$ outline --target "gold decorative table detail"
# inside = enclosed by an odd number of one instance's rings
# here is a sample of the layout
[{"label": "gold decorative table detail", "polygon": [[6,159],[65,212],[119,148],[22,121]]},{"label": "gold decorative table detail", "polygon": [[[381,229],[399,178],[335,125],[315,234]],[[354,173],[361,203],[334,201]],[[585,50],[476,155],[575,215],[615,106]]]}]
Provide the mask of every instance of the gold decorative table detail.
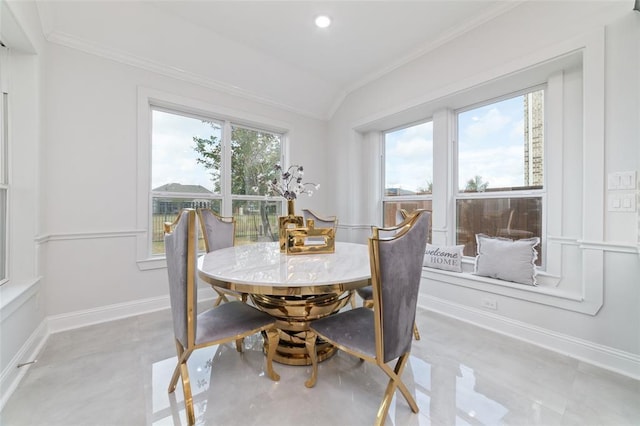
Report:
[{"label": "gold decorative table detail", "polygon": [[281,252],[287,252],[287,231],[291,229],[300,228],[304,226],[304,220],[302,216],[295,216],[295,207],[293,198],[292,199],[287,200],[287,216],[279,216],[279,246]]},{"label": "gold decorative table detail", "polygon": [[[279,330],[279,343],[274,356],[274,361],[288,365],[311,365],[308,355],[305,341],[310,322],[338,311],[350,301],[352,291],[346,291],[339,294],[329,294],[298,296],[278,296],[255,294],[251,294],[250,298],[257,308],[277,318],[276,326]],[[318,341],[316,345],[316,351],[319,362],[327,359],[335,353],[337,348],[323,341]]]},{"label": "gold decorative table detail", "polygon": [[286,254],[310,254],[314,253],[318,254],[335,252],[335,228],[315,228],[315,221],[312,219],[307,219],[307,227],[301,227],[290,229],[286,229]]}]

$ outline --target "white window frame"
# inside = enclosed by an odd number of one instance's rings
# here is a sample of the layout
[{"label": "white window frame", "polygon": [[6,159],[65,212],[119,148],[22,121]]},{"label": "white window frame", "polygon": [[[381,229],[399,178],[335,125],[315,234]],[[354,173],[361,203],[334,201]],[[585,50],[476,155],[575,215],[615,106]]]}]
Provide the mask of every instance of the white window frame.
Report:
[{"label": "white window frame", "polygon": [[[454,124],[452,134],[454,147],[451,157],[452,164],[453,210],[453,225],[457,224],[457,204],[458,200],[473,199],[522,198],[541,198],[542,209],[541,214],[541,238],[540,245],[542,252],[541,265],[538,269],[538,273],[544,273],[546,269],[546,259],[547,255],[546,244],[547,202],[546,198],[547,190],[547,133],[547,120],[549,116],[547,112],[547,83],[529,87],[513,92],[504,94],[453,110]],[[544,145],[543,154],[543,188],[539,189],[504,191],[493,191],[489,189],[483,192],[464,193],[460,191],[459,172],[459,153],[457,117],[461,113],[512,98],[530,93],[539,90],[544,90],[544,136],[543,141]],[[474,257],[464,256],[463,262],[469,264],[474,263]],[[456,244],[456,233],[451,231],[449,243]]]},{"label": "white window frame", "polygon": [[[381,217],[384,222],[384,206],[385,202],[393,202],[398,203],[414,201],[433,201],[433,193],[429,194],[401,196],[392,196],[386,195],[386,134],[434,121],[431,117],[429,117],[422,120],[417,121],[385,130],[381,132],[381,180],[380,184],[381,190]],[[432,163],[432,171],[434,165]]]},{"label": "white window frame", "polygon": [[[292,126],[288,123],[278,121],[219,106],[206,102],[145,87],[138,87],[138,144],[137,155],[138,159],[137,182],[137,264],[140,270],[158,269],[166,267],[165,255],[151,255],[152,197],[165,197],[188,198],[195,194],[185,194],[159,193],[151,191],[152,154],[152,109],[193,117],[202,118],[223,124],[223,137],[228,139],[223,145],[223,168],[230,170],[231,158],[230,145],[231,125],[271,132],[281,135],[281,156],[282,164],[287,164],[289,147],[288,135]],[[210,197],[222,200],[222,215],[231,216],[233,200],[265,200],[265,196],[239,195],[230,195],[231,185],[222,173],[221,179],[222,194],[216,194]],[[269,197],[266,199],[282,201],[276,197]],[[196,194],[196,198],[202,198],[202,194]]]},{"label": "white window frame", "polygon": [[[498,86],[503,94],[546,82],[549,91],[545,94],[546,116],[555,118],[553,123],[547,120],[545,132],[547,142],[545,155],[546,205],[553,206],[553,212],[547,211],[545,236],[547,257],[546,271],[538,275],[538,288],[472,275],[468,263],[464,273],[459,273],[423,268],[423,278],[428,282],[465,287],[473,291],[490,293],[596,316],[604,302],[604,256],[606,252],[629,252],[627,248],[604,241],[604,193],[593,188],[604,188],[604,110],[605,42],[604,29],[601,28],[581,37],[530,54],[510,63],[498,64],[492,69],[447,87],[424,94],[408,107],[388,111],[384,117],[377,114],[353,123],[353,129],[363,135],[363,140],[377,140],[372,135],[377,132],[379,136],[384,129],[402,125],[402,118],[406,116],[408,122],[430,116],[434,118],[434,178],[433,201],[434,207],[433,238],[434,244],[451,244],[455,228],[453,194],[457,189],[452,184],[454,177],[451,163],[440,161],[436,158],[451,158],[454,151],[452,132],[455,124],[454,109],[495,97]],[[575,88],[575,78],[565,79],[565,70],[573,69],[577,57],[581,71],[581,122],[579,146],[573,145],[581,154],[577,158],[582,176],[580,183],[572,182],[566,183],[567,175],[563,169],[565,141],[565,92]],[[581,211],[579,228],[568,232],[563,224],[563,215],[567,207],[563,195],[565,189],[580,194]],[[380,198],[370,207],[381,213]],[[571,210],[580,209],[573,204]]]}]

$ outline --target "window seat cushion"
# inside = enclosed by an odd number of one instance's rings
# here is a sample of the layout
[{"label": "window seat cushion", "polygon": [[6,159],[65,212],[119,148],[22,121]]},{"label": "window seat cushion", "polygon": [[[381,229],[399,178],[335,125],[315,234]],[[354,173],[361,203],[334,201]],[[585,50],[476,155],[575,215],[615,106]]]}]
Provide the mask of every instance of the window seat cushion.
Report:
[{"label": "window seat cushion", "polygon": [[528,285],[536,286],[536,269],[535,262],[537,258],[537,252],[535,248],[541,241],[538,237],[516,240],[492,237],[482,234],[476,234],[477,254],[475,261],[474,274]]}]

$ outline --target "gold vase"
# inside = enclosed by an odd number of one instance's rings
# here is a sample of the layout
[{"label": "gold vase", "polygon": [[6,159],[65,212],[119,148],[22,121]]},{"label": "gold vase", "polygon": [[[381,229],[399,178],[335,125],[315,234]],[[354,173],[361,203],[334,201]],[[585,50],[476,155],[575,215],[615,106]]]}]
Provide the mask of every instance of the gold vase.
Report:
[{"label": "gold vase", "polygon": [[286,252],[287,245],[286,236],[286,230],[295,228],[304,227],[304,221],[302,216],[295,216],[295,207],[294,200],[287,200],[287,216],[279,216],[279,240],[280,252]]}]

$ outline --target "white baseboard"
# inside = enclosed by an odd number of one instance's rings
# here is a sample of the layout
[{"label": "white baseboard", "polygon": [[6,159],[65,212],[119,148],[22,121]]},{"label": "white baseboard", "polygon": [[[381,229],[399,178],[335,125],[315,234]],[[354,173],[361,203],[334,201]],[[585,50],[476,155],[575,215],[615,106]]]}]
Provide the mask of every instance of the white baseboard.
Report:
[{"label": "white baseboard", "polygon": [[635,379],[640,381],[640,356],[574,337],[555,332],[474,308],[454,303],[432,296],[421,296],[421,302],[420,307],[517,339],[531,343],[539,346]]},{"label": "white baseboard", "polygon": [[5,369],[0,376],[0,412],[5,404],[17,387],[32,364],[28,364],[18,368],[17,367],[20,362],[26,362],[37,359],[37,356],[43,347],[49,336],[45,319],[31,335],[7,365]]},{"label": "white baseboard", "polygon": [[[125,318],[170,308],[169,295],[161,296],[106,306],[47,317],[48,329],[49,333],[54,333]],[[204,301],[213,299],[210,288],[198,289],[198,301]]]},{"label": "white baseboard", "polygon": [[169,308],[169,300],[167,295],[135,301],[116,304],[90,309],[46,317],[47,319],[49,333],[56,333],[87,326],[106,322]]}]

